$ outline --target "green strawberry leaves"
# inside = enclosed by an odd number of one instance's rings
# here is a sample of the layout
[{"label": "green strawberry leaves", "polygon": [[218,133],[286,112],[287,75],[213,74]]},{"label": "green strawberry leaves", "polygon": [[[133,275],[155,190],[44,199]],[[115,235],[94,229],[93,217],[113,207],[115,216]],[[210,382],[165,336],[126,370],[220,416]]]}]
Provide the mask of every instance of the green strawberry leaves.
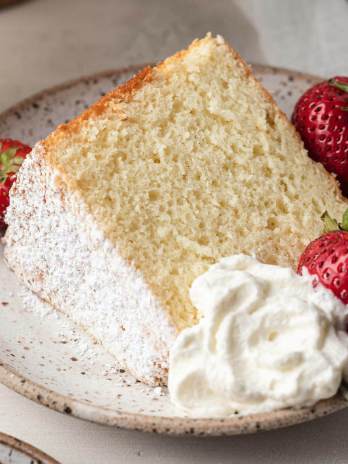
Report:
[{"label": "green strawberry leaves", "polygon": [[347,231],[348,233],[348,208],[347,208],[344,213],[342,218],[342,222],[340,223],[335,219],[331,217],[327,211],[324,212],[321,216],[321,221],[322,219],[324,225],[323,230],[324,233],[341,230],[342,231]]},{"label": "green strawberry leaves", "polygon": [[23,161],[23,158],[15,156],[17,152],[17,148],[9,148],[9,149],[0,153],[0,183],[4,183],[6,181],[9,174],[17,172]]},{"label": "green strawberry leaves", "polygon": [[327,211],[325,211],[321,216],[321,220],[322,220],[324,225],[323,228],[324,233],[332,232],[333,231],[339,230],[339,225],[337,221],[331,217]]},{"label": "green strawberry leaves", "polygon": [[346,209],[343,215],[342,222],[340,226],[341,226],[341,230],[348,231],[348,209]]}]

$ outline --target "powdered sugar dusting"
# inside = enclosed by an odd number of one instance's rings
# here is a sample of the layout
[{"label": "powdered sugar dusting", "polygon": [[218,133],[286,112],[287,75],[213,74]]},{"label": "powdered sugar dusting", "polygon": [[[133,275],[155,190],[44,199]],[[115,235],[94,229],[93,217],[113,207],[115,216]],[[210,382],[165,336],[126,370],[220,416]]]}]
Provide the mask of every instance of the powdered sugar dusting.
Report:
[{"label": "powdered sugar dusting", "polygon": [[[126,367],[132,371],[136,377],[149,383],[165,382],[168,365],[168,351],[175,337],[175,329],[170,323],[165,312],[151,293],[140,274],[120,257],[110,242],[105,239],[90,215],[86,213],[83,203],[77,195],[61,189],[58,185],[59,174],[45,164],[43,146],[39,143],[23,164],[14,188],[11,193],[11,205],[6,216],[9,226],[6,236],[5,256],[11,268],[21,277],[31,290],[83,327]],[[159,332],[155,327],[162,327]]]}]

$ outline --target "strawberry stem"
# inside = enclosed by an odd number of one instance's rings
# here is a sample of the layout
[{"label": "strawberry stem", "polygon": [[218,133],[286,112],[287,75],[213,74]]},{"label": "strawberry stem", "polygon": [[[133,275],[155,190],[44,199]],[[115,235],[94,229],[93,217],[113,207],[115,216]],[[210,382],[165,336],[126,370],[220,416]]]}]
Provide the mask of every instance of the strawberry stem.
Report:
[{"label": "strawberry stem", "polygon": [[347,93],[348,93],[348,84],[346,84],[342,82],[340,82],[335,79],[331,79],[328,81],[329,85],[330,85]]}]

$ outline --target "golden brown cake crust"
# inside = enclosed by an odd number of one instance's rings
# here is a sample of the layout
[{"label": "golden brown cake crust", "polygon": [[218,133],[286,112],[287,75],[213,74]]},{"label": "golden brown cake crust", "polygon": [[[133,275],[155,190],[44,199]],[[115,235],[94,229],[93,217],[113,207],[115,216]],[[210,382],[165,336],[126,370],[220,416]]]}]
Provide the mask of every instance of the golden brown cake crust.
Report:
[{"label": "golden brown cake crust", "polygon": [[43,145],[48,153],[50,148],[55,145],[62,137],[66,137],[70,134],[78,132],[83,121],[101,116],[112,104],[129,101],[137,90],[138,90],[147,83],[151,82],[153,75],[153,68],[147,66],[136,74],[135,76],[128,81],[120,85],[99,100],[87,109],[80,115],[73,119],[68,123],[59,125],[56,130],[51,133],[43,142]]},{"label": "golden brown cake crust", "polygon": [[[45,148],[46,156],[46,160],[56,168],[64,175],[64,170],[50,155],[50,148],[58,143],[61,139],[78,132],[84,122],[90,119],[98,118],[111,108],[114,113],[121,119],[126,118],[121,109],[119,104],[130,102],[137,91],[147,84],[156,79],[156,72],[166,74],[169,65],[174,62],[181,60],[187,55],[203,41],[211,38],[211,33],[204,39],[195,39],[187,49],[178,52],[153,67],[147,66],[141,70],[129,80],[115,88],[87,109],[80,115],[73,119],[68,123],[59,125],[42,143]],[[243,71],[245,76],[254,80],[259,90],[270,104],[272,108],[277,112],[299,143],[303,146],[303,142],[300,136],[283,111],[277,105],[272,95],[262,85],[257,78],[253,75],[251,67],[247,63],[227,42],[226,44],[228,50],[234,57],[237,63]],[[347,200],[342,196],[337,180],[331,174],[332,183],[336,185],[337,193],[338,197],[344,201]],[[74,188],[74,183],[68,182],[70,188]]]}]

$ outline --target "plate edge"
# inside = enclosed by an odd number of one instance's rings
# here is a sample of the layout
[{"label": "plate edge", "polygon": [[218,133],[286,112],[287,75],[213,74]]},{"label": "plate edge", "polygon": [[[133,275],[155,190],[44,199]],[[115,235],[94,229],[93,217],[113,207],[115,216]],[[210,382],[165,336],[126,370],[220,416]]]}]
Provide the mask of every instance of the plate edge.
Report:
[{"label": "plate edge", "polygon": [[59,462],[39,449],[32,445],[22,440],[11,435],[6,434],[0,432],[0,443],[21,452],[29,457],[37,460],[42,461],[42,464],[59,464]]},{"label": "plate edge", "polygon": [[[341,393],[330,399],[321,401],[311,408],[306,408],[290,411],[291,415],[262,421],[262,415],[241,416],[237,419],[221,418],[202,419],[198,418],[154,416],[127,412],[119,412],[106,408],[93,406],[82,401],[72,399],[39,385],[19,374],[4,363],[0,362],[0,382],[11,389],[36,403],[63,414],[68,415],[94,423],[132,430],[178,436],[188,435],[197,436],[226,436],[248,434],[281,428],[307,422],[312,420],[338,411],[347,407],[348,403]],[[274,412],[283,414],[284,410]],[[27,381],[31,388],[26,388]]]}]

